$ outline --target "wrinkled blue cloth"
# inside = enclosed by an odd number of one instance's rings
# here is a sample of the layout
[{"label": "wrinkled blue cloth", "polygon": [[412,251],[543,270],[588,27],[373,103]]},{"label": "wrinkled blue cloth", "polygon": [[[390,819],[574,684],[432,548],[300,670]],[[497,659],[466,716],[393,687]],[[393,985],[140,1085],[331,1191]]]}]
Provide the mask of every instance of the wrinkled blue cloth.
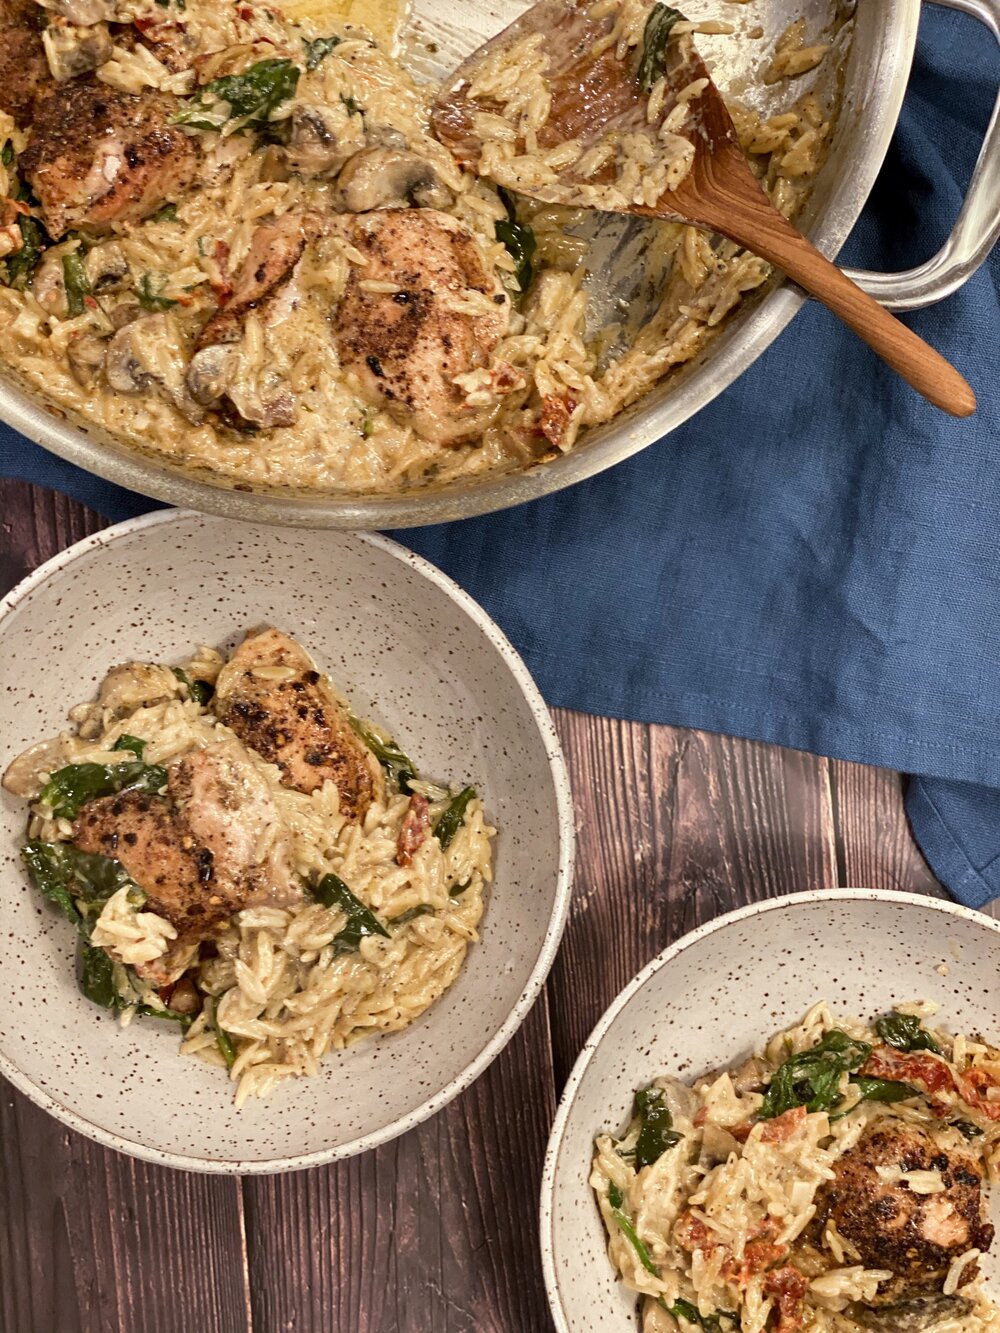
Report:
[{"label": "wrinkled blue cloth", "polygon": [[[452,575],[486,607],[518,646],[550,704],[637,720],[665,722],[745,736],[910,772],[909,809],[916,835],[935,872],[961,901],[979,907],[1000,891],[1000,320],[995,257],[956,296],[908,321],[963,369],[979,393],[979,412],[959,423],[928,407],[822,309],[811,303],[753,368],[695,419],[630,461],[565,493],[495,516],[395,535]],[[923,18],[917,62],[897,135],[874,193],[841,258],[845,263],[889,270],[911,267],[940,247],[958,210],[996,94],[996,44],[973,20],[930,7]],[[116,520],[155,506],[84,474],[8,432],[0,434],[0,471],[59,488]]]}]

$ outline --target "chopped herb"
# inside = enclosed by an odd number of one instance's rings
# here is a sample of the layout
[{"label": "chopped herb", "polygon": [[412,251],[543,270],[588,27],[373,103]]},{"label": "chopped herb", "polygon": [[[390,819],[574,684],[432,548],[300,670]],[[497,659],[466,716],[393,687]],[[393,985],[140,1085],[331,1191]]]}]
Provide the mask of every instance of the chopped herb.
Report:
[{"label": "chopped herb", "polygon": [[390,933],[369,908],[359,900],[339,877],[333,874],[326,874],[311,891],[315,899],[328,908],[339,908],[347,914],[347,924],[334,938],[335,953],[353,952],[359,948],[362,939],[376,935],[390,939]]},{"label": "chopped herb", "polygon": [[83,805],[89,800],[127,790],[135,790],[151,793],[160,792],[167,784],[167,773],[165,768],[135,761],[118,764],[86,763],[66,766],[52,774],[40,793],[40,800],[49,807],[56,818],[74,819]]},{"label": "chopped herb", "polygon": [[230,1069],[236,1064],[236,1049],[232,1042],[232,1038],[227,1031],[219,1026],[219,1022],[215,1021],[215,1014],[212,1015],[213,1020],[212,1025],[215,1030],[215,1043],[218,1047],[225,1062],[225,1068]]},{"label": "chopped herb", "polygon": [[678,1320],[682,1319],[693,1326],[705,1330],[705,1333],[722,1333],[721,1319],[731,1322],[734,1327],[740,1328],[740,1316],[734,1313],[722,1311],[706,1316],[702,1316],[695,1305],[679,1297],[671,1306],[667,1306],[664,1298],[658,1298],[660,1305]]},{"label": "chopped herb", "polygon": [[683,1136],[672,1128],[672,1116],[665,1103],[662,1090],[650,1086],[635,1095],[635,1112],[640,1117],[641,1127],[635,1150],[635,1167],[637,1171],[656,1162],[666,1150],[680,1142]]},{"label": "chopped herb", "polygon": [[19,290],[23,290],[40,262],[43,253],[49,242],[47,234],[41,224],[32,215],[19,215],[18,222],[22,243],[20,248],[6,259],[6,278],[8,285]]},{"label": "chopped herb", "polygon": [[506,190],[500,187],[499,194],[508,214],[507,219],[498,221],[495,226],[496,239],[504,245],[516,263],[515,275],[521,292],[527,291],[534,273],[533,258],[536,248],[536,240],[531,227],[518,221],[513,196]]},{"label": "chopped herb", "polygon": [[86,273],[82,256],[79,249],[63,255],[62,264],[69,318],[75,318],[85,311],[85,298],[91,295],[91,285]]},{"label": "chopped herb", "polygon": [[434,828],[434,833],[443,849],[447,848],[464,822],[466,810],[469,804],[476,796],[476,790],[471,786],[465,788],[453,799],[439,818]]},{"label": "chopped herb", "polygon": [[841,1099],[840,1088],[843,1075],[857,1070],[865,1063],[871,1051],[870,1045],[854,1040],[842,1031],[833,1028],[812,1048],[792,1056],[780,1066],[773,1076],[759,1112],[759,1119],[770,1119],[798,1106],[805,1105],[809,1112],[833,1109]]},{"label": "chopped herb", "polygon": [[643,48],[636,76],[644,92],[651,92],[660,77],[664,74],[666,65],[666,51],[672,29],[676,23],[684,17],[677,9],[662,3],[654,6],[648,17],[644,30]]},{"label": "chopped herb", "polygon": [[851,1079],[852,1084],[858,1087],[861,1094],[859,1102],[868,1101],[892,1103],[919,1095],[918,1091],[905,1083],[876,1078],[858,1076]]},{"label": "chopped herb", "polygon": [[928,1031],[923,1028],[917,1016],[904,1014],[895,1011],[879,1018],[875,1025],[876,1031],[887,1045],[904,1052],[927,1051],[940,1054],[940,1047]]},{"label": "chopped herb", "polygon": [[180,668],[171,668],[172,673],[178,681],[187,688],[189,697],[201,706],[206,706],[213,696],[215,691],[213,685],[209,682],[200,678],[190,679],[185,671]]},{"label": "chopped herb", "polygon": [[137,290],[137,295],[140,306],[148,312],[159,312],[168,310],[179,304],[176,300],[165,297],[162,293],[166,286],[168,280],[162,275],[156,275],[156,286],[154,286],[154,274],[146,273],[140,279]]},{"label": "chopped herb", "polygon": [[136,737],[126,733],[120,736],[112,747],[112,751],[129,751],[134,753],[140,760],[148,743],[147,741]]},{"label": "chopped herb", "polygon": [[340,99],[347,111],[349,115],[364,115],[364,109],[353,96],[341,94]]},{"label": "chopped herb", "polygon": [[362,414],[361,433],[364,438],[370,438],[375,432],[374,409],[370,408],[365,408]]},{"label": "chopped herb", "polygon": [[635,1250],[642,1266],[653,1275],[657,1275],[657,1269],[645,1245],[638,1236],[633,1225],[621,1209],[624,1198],[622,1191],[614,1183],[610,1183],[608,1193],[608,1200],[616,1221],[623,1233]]},{"label": "chopped herb", "polygon": [[962,1120],[953,1123],[953,1127],[958,1130],[967,1141],[980,1137],[984,1134],[984,1130],[978,1126],[968,1121]]},{"label": "chopped herb", "polygon": [[411,791],[409,783],[418,776],[415,766],[392,739],[382,740],[362,722],[355,718],[350,718],[350,724],[355,733],[375,756],[387,775],[398,787],[401,793],[407,794]]},{"label": "chopped herb", "polygon": [[114,982],[114,964],[109,954],[103,949],[83,943],[80,953],[80,963],[79,982],[81,991],[86,998],[103,1008],[112,1009],[119,1009],[124,1006]]},{"label": "chopped herb", "polygon": [[13,144],[9,139],[4,144],[0,157],[0,165],[6,168],[12,165],[14,161],[15,155]]},{"label": "chopped herb", "polygon": [[305,39],[303,43],[306,55],[306,68],[310,71],[315,70],[322,62],[341,42],[341,38],[334,35],[326,37],[321,37],[314,40]]},{"label": "chopped herb", "polygon": [[459,896],[467,890],[471,884],[471,879],[464,882],[452,885],[449,891],[449,896],[453,898]]},{"label": "chopped herb", "polygon": [[178,221],[178,213],[176,204],[169,202],[152,215],[151,221],[156,223],[173,222]]},{"label": "chopped herb", "polygon": [[255,64],[242,73],[221,77],[206,84],[192,100],[173,118],[173,122],[198,130],[219,131],[231,118],[245,122],[243,129],[264,130],[276,109],[295,95],[301,70],[289,59],[268,59]]},{"label": "chopped herb", "polygon": [[434,914],[435,908],[429,904],[423,903],[405,911],[389,921],[389,925],[394,926],[399,926],[407,923],[422,916]]}]

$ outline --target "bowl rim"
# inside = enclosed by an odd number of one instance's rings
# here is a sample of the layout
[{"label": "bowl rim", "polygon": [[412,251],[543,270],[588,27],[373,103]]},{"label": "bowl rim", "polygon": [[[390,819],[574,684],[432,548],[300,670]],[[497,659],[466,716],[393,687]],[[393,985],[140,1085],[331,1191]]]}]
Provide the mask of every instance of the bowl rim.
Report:
[{"label": "bowl rim", "polygon": [[972,921],[1000,935],[1000,923],[981,912],[951,901],[916,893],[859,887],[839,887],[796,893],[765,899],[713,918],[680,937],[647,963],[616,996],[593,1028],[573,1066],[562,1092],[546,1149],[540,1191],[539,1214],[539,1237],[545,1290],[557,1333],[573,1333],[562,1306],[561,1291],[555,1263],[554,1227],[555,1223],[554,1197],[565,1130],[577,1093],[592,1060],[613,1022],[648,981],[689,947],[724,927],[789,906],[803,906],[825,901],[886,902],[932,909],[945,915]]},{"label": "bowl rim", "polygon": [[[387,1126],[334,1147],[288,1157],[260,1159],[204,1158],[154,1148],[104,1129],[40,1088],[0,1050],[0,1073],[35,1104],[71,1128],[106,1147],[155,1164],[183,1170],[222,1175],[266,1175],[328,1164],[365,1152],[406,1133],[441,1110],[479,1077],[515,1034],[535,1002],[551,969],[564,929],[570,905],[575,855],[575,822],[570,784],[559,738],[543,697],[518,652],[483,608],[448,576],[421,556],[378,534],[329,530],[333,541],[356,540],[385,552],[427,580],[457,605],[498,651],[528,705],[546,753],[557,809],[558,864],[553,907],[542,942],[524,990],[504,1021],[462,1070],[434,1095]],[[159,525],[196,521],[200,525],[232,525],[232,520],[191,510],[159,510],[119,523],[83,538],[43,563],[0,599],[0,639],[10,613],[54,575],[93,550],[127,540]]]}]

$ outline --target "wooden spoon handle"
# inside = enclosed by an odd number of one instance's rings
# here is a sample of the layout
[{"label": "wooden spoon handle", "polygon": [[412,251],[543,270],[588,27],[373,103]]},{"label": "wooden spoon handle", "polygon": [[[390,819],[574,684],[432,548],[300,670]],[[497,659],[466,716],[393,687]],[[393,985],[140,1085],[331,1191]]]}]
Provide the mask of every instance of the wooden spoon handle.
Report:
[{"label": "wooden spoon handle", "polygon": [[[955,416],[964,418],[976,410],[976,395],[967,381],[946,359],[880,305],[832,264],[772,206],[761,191],[759,201],[742,196],[719,209],[715,216],[699,216],[699,220],[737,241],[782,270],[804,289],[826,305],[908,383],[934,405]],[[714,200],[699,199],[698,215],[715,213]]]}]

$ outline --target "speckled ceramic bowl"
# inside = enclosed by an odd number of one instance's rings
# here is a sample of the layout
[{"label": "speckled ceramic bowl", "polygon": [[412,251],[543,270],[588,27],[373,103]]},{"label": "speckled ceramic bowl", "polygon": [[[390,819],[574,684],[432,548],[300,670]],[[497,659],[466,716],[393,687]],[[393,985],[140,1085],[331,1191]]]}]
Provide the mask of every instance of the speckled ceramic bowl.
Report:
[{"label": "speckled ceramic bowl", "polygon": [[[568,1080],[549,1141],[541,1194],[541,1244],[547,1292],[558,1333],[639,1333],[635,1299],[618,1281],[606,1254],[606,1234],[588,1183],[595,1134],[624,1127],[630,1117],[634,1091],[663,1072],[690,1079],[751,1054],[772,1033],[797,1021],[816,1000],[826,998],[835,1011],[871,1018],[898,1002],[926,998],[940,1003],[939,1022],[948,1027],[1000,1038],[1000,925],[985,916],[946,902],[911,895],[857,889],[795,895],[762,903],[717,919],[684,937],[653,960],[616,999],[591,1034]],[[992,1290],[1000,1298],[1000,1266],[995,1255],[983,1263]],[[992,1190],[991,1221],[1000,1228],[1000,1190]]]},{"label": "speckled ceramic bowl", "polygon": [[25,820],[25,805],[4,794],[0,814],[0,884],[4,901],[0,944],[0,1071],[33,1100],[74,1128],[114,1148],[173,1166],[215,1172],[270,1172],[326,1162],[375,1146],[407,1130],[445,1105],[483,1071],[519,1026],[543,983],[561,936],[569,899],[573,835],[571,800],[559,747],[548,713],[524,666],[498,629],[466,595],[426,562],[379,537],[263,529],[172,510],[146,517],[90,537],[48,563],[0,604],[0,763],[35,740],[60,730],[69,704],[90,697],[109,666],[129,658],[178,661],[194,643],[235,644],[251,624],[268,620],[298,636],[349,695],[357,711],[386,725],[427,772],[475,782],[500,833],[482,933],[453,988],[409,1029],[327,1057],[319,1077],[296,1080],[235,1112],[231,1086],[217,1069],[178,1056],[176,1033],[142,1021],[125,1030],[79,995],[73,976],[74,941],[72,927],[36,898],[17,861]]}]

